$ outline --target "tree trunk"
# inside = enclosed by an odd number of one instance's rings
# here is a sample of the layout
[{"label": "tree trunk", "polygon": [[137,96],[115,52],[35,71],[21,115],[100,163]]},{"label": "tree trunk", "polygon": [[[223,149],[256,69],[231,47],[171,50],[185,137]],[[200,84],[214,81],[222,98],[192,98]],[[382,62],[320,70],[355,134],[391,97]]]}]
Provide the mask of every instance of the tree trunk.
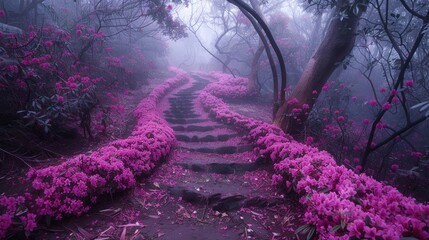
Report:
[{"label": "tree trunk", "polygon": [[[326,34],[320,45],[307,64],[301,77],[288,99],[289,100],[295,99],[298,101],[285,101],[280,107],[274,120],[274,124],[281,128],[287,133],[296,134],[302,131],[307,117],[313,106],[323,87],[335,69],[350,53],[353,49],[360,16],[365,9],[361,9],[360,13],[356,16],[350,9],[352,8],[347,1],[338,1],[337,6],[333,11],[335,11],[334,17],[332,18]],[[340,13],[344,11],[348,14],[347,18],[340,18]],[[302,104],[306,104],[305,108]]]},{"label": "tree trunk", "polygon": [[[255,91],[259,93],[260,89],[255,86],[257,86],[259,65],[259,60],[264,50],[264,45],[266,49],[267,44],[263,42],[261,38],[261,34],[262,30],[259,30],[258,35],[259,33],[260,39],[259,37],[258,47],[254,55],[253,56],[250,73],[249,76],[249,80],[250,80],[248,88],[249,91]],[[262,13],[261,9],[258,2],[255,0],[250,0],[251,5],[252,7],[255,11],[261,18],[263,20],[266,22],[266,20]],[[255,30],[257,30],[253,21],[252,23],[255,28]],[[251,16],[247,16],[251,21]],[[243,9],[242,12],[244,12]]]},{"label": "tree trunk", "polygon": [[260,89],[259,84],[257,84],[258,80],[259,60],[264,50],[264,46],[263,45],[259,45],[254,55],[253,56],[249,77],[249,81],[248,90],[251,91],[256,91],[259,95]]}]

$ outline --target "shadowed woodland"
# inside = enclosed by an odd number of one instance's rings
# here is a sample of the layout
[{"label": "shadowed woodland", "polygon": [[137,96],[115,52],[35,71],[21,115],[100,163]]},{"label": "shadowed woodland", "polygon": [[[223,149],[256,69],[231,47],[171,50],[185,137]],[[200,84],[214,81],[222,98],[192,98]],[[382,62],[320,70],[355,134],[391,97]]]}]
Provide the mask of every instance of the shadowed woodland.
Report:
[{"label": "shadowed woodland", "polygon": [[429,21],[429,2],[422,0],[291,0],[223,0],[203,1],[181,0],[0,0],[0,239],[339,239],[429,239]]}]

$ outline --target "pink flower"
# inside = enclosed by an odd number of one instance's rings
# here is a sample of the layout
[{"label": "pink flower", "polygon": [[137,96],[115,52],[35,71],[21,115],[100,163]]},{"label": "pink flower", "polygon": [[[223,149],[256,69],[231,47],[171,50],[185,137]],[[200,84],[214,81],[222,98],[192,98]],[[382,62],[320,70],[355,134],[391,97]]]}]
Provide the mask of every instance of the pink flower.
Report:
[{"label": "pink flower", "polygon": [[77,84],[73,82],[67,82],[66,86],[67,85],[70,89],[76,89],[77,88]]},{"label": "pink flower", "polygon": [[419,158],[423,156],[423,153],[419,152],[414,151],[416,152],[411,152],[411,156],[417,158]]},{"label": "pink flower", "polygon": [[27,85],[26,82],[19,78],[16,80],[17,85],[21,88],[24,89],[28,86]]},{"label": "pink flower", "polygon": [[392,102],[394,103],[398,103],[400,100],[396,95],[394,98],[393,96]]},{"label": "pink flower", "polygon": [[299,103],[298,99],[294,98],[290,100],[286,103],[289,105],[294,105],[298,103]]},{"label": "pink flower", "polygon": [[312,144],[314,141],[313,137],[307,137],[306,140],[306,144]]},{"label": "pink flower", "polygon": [[306,110],[310,108],[311,107],[307,104],[303,104],[302,106],[303,107],[301,108]]},{"label": "pink flower", "polygon": [[37,226],[36,221],[36,215],[29,212],[25,218],[24,216],[20,218],[21,220],[24,224],[24,230],[29,231],[33,231],[36,227]]},{"label": "pink flower", "polygon": [[362,166],[361,165],[357,165],[355,168],[355,172],[360,172],[362,170]]},{"label": "pink flower", "polygon": [[82,77],[81,80],[82,83],[87,85],[91,83],[91,81],[89,77]]},{"label": "pink flower", "polygon": [[31,31],[29,34],[30,39],[31,38],[35,38],[37,35],[38,34],[34,31]]},{"label": "pink flower", "polygon": [[385,111],[389,109],[390,109],[391,105],[389,102],[387,102],[382,105],[382,110],[386,110]]},{"label": "pink flower", "polygon": [[6,12],[4,10],[0,10],[0,17],[5,17],[6,16]]},{"label": "pink flower", "polygon": [[6,237],[6,232],[8,229],[12,224],[12,216],[8,214],[4,214],[0,215],[0,238],[2,238]]},{"label": "pink flower", "polygon": [[365,238],[371,239],[375,239],[377,235],[377,233],[376,235],[377,231],[376,228],[371,227],[371,228],[366,226],[364,227],[365,235],[364,234]]},{"label": "pink flower", "polygon": [[78,29],[76,31],[76,35],[79,36],[82,34],[82,30]]},{"label": "pink flower", "polygon": [[51,41],[45,41],[44,44],[45,47],[49,48],[53,46],[53,42]]},{"label": "pink flower", "polygon": [[14,73],[19,73],[19,69],[18,66],[14,65],[7,65],[6,68],[9,72]]},{"label": "pink flower", "polygon": [[353,237],[360,238],[362,234],[364,231],[365,224],[362,220],[358,219],[353,222],[349,224],[348,223],[347,229],[349,232],[351,237]]},{"label": "pink flower", "polygon": [[373,99],[371,100],[367,103],[371,106],[377,106],[377,101]]},{"label": "pink flower", "polygon": [[408,87],[413,87],[414,83],[414,81],[412,80],[406,80],[405,82],[405,86]]},{"label": "pink flower", "polygon": [[391,96],[394,96],[398,94],[398,91],[395,89],[394,88],[391,92]]},{"label": "pink flower", "polygon": [[382,87],[384,88],[380,88],[379,91],[382,93],[386,92],[386,88]]},{"label": "pink flower", "polygon": [[314,95],[318,94],[318,91],[317,90],[313,90],[312,93]]},{"label": "pink flower", "polygon": [[392,164],[390,168],[392,168],[390,169],[394,171],[398,169],[399,169],[399,165],[397,164]]},{"label": "pink flower", "polygon": [[31,64],[39,64],[40,62],[41,61],[37,58],[33,58],[32,60],[31,58]]},{"label": "pink flower", "polygon": [[50,64],[46,62],[44,63],[39,64],[39,66],[43,69],[48,70],[50,68]]},{"label": "pink flower", "polygon": [[329,85],[325,85],[322,87],[323,88],[321,89],[325,91],[329,89]]},{"label": "pink flower", "polygon": [[64,101],[64,97],[59,95],[57,97],[57,101],[61,103],[65,102]]},{"label": "pink flower", "polygon": [[292,113],[301,113],[302,111],[302,109],[300,108],[293,108],[292,111]]},{"label": "pink flower", "polygon": [[61,91],[62,89],[62,84],[59,82],[58,81],[55,85],[55,87],[57,91]]},{"label": "pink flower", "polygon": [[352,100],[355,101],[357,100],[357,96],[352,96]]},{"label": "pink flower", "polygon": [[94,33],[93,36],[95,38],[101,38],[105,37],[105,34],[102,32],[97,32],[99,33]]},{"label": "pink flower", "polygon": [[338,118],[337,116],[337,121],[340,122],[344,121],[345,119],[345,117],[343,116],[339,116]]},{"label": "pink flower", "polygon": [[173,7],[171,6],[173,5],[169,4],[167,6],[167,10],[171,11]]}]

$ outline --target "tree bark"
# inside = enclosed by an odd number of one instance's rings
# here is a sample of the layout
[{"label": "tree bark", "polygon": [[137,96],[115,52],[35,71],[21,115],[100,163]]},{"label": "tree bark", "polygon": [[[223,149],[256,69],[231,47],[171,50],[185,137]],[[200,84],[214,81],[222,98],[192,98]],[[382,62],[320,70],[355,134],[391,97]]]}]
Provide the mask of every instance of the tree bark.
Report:
[{"label": "tree bark", "polygon": [[259,45],[256,51],[253,56],[249,77],[249,83],[248,90],[251,91],[256,91],[259,95],[260,89],[260,88],[258,84],[257,84],[258,80],[259,60],[264,50],[264,46],[260,44]]},{"label": "tree bark", "polygon": [[251,14],[241,7],[240,9],[242,12],[249,20],[253,26],[255,30],[259,36],[259,41],[261,45],[260,45],[255,53],[252,61],[250,77],[249,78],[249,85],[248,90],[250,91],[255,90],[255,86],[257,79],[258,75],[259,63],[260,56],[262,55],[264,49],[265,49],[270,66],[272,74],[273,84],[273,120],[276,112],[277,112],[279,99],[278,92],[279,92],[278,87],[278,79],[277,70],[272,53],[271,54],[270,46],[261,28]]},{"label": "tree bark", "polygon": [[[335,9],[335,13],[328,28],[327,33],[316,51],[308,62],[300,79],[287,100],[297,99],[292,102],[285,101],[281,105],[274,120],[274,124],[281,128],[287,133],[296,134],[302,131],[306,120],[316,100],[327,81],[336,68],[350,53],[353,49],[360,16],[365,9],[361,9],[356,16],[352,11],[352,6],[346,1],[338,1]],[[347,17],[340,18],[342,12],[347,12]],[[304,109],[303,104],[308,104]]]},{"label": "tree bark", "polygon": [[[253,56],[250,73],[249,76],[250,83],[249,84],[249,91],[256,91],[259,93],[260,89],[256,87],[258,79],[259,61],[260,58],[264,50],[264,45],[266,49],[266,43],[265,36],[264,37],[262,33],[262,38],[261,37],[260,31],[263,31],[259,29],[258,33],[260,37],[259,39],[258,46],[257,50]],[[266,20],[261,11],[259,4],[256,0],[250,0],[250,3],[252,7],[259,16],[266,22]],[[256,30],[255,24],[253,21],[252,23]],[[250,21],[252,17],[247,16],[248,17]],[[265,43],[263,43],[262,39],[263,38],[265,41]],[[244,13],[243,9],[240,10]]]},{"label": "tree bark", "polygon": [[[242,12],[246,15],[246,12],[252,16],[257,22],[265,33],[267,38],[273,49],[275,53],[279,63],[281,75],[281,89],[285,89],[286,83],[286,76],[287,76],[285,63],[280,49],[275,40],[269,28],[265,22],[254,9],[249,6],[241,0],[226,0],[240,8]],[[280,90],[280,104],[282,104],[284,100],[285,92]],[[274,106],[274,112],[277,112],[278,106],[275,101]],[[279,83],[274,82],[275,85]],[[251,18],[248,19],[252,22]],[[277,93],[274,93],[274,97]],[[274,64],[269,64],[272,66]]]}]

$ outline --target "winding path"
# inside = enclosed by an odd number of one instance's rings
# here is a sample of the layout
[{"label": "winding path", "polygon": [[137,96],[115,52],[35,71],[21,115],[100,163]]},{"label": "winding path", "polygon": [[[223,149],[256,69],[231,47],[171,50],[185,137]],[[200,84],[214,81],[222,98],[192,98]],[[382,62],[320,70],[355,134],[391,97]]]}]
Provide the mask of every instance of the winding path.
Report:
[{"label": "winding path", "polygon": [[161,105],[164,116],[176,133],[178,144],[167,163],[162,165],[148,180],[143,189],[144,195],[140,200],[148,212],[154,213],[142,219],[142,223],[147,226],[143,231],[145,238],[179,239],[294,239],[294,231],[299,224],[298,219],[301,213],[293,201],[286,202],[285,198],[276,194],[276,190],[271,185],[270,164],[253,153],[251,145],[242,139],[241,135],[232,128],[214,121],[204,112],[197,99],[198,93],[209,83],[209,79],[195,75],[190,83],[168,95]]}]

